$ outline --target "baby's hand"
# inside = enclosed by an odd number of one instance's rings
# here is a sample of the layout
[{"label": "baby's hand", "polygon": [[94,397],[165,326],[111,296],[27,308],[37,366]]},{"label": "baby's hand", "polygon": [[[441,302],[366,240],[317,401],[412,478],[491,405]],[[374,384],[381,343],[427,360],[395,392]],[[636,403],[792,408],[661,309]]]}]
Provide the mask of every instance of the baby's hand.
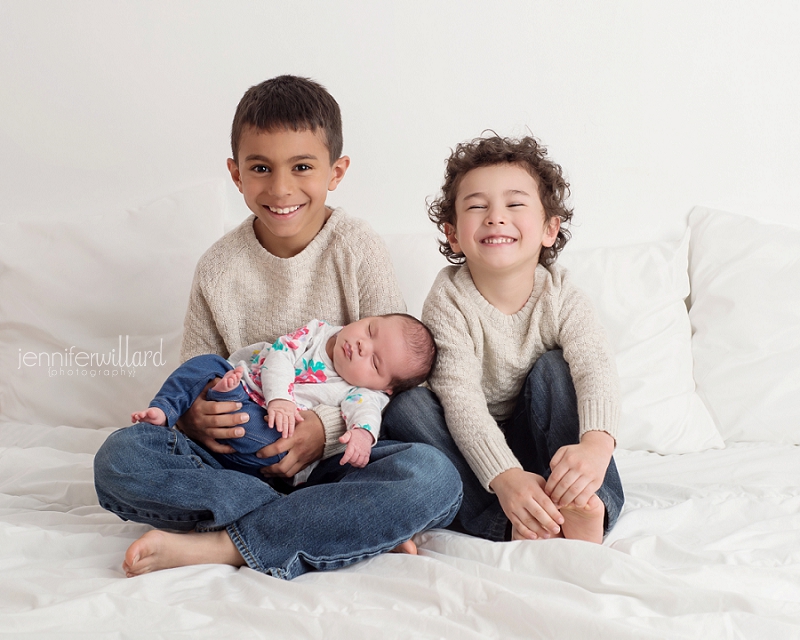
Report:
[{"label": "baby's hand", "polygon": [[348,431],[339,438],[340,443],[347,444],[343,457],[340,462],[341,466],[349,462],[353,467],[362,468],[369,462],[370,453],[374,440],[372,434],[368,430],[357,427]]},{"label": "baby's hand", "polygon": [[289,400],[281,399],[275,399],[268,403],[267,410],[268,426],[275,429],[282,434],[282,438],[288,438],[292,436],[294,432],[296,422],[304,421],[295,403]]},{"label": "baby's hand", "polygon": [[600,431],[591,431],[584,434],[579,444],[564,446],[557,450],[550,463],[551,473],[544,490],[559,508],[573,504],[580,508],[587,508],[590,499],[602,484],[614,450],[614,440],[608,433]]}]

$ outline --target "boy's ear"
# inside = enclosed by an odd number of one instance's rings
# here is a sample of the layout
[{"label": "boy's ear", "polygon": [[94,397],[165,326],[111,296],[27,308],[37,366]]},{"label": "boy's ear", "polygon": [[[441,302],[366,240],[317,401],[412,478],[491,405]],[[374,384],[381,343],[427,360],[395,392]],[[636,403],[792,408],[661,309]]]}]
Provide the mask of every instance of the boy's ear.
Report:
[{"label": "boy's ear", "polygon": [[391,388],[386,388],[388,389],[384,389],[383,392],[390,396],[392,395],[393,391]]},{"label": "boy's ear", "polygon": [[347,156],[343,156],[334,162],[331,168],[331,178],[329,182],[328,188],[329,192],[335,190],[343,178],[350,164],[350,158]]},{"label": "boy's ear", "polygon": [[444,228],[445,235],[447,240],[450,245],[452,251],[456,253],[460,253],[460,246],[456,234],[456,230],[455,226],[449,223],[445,223]]},{"label": "boy's ear", "polygon": [[556,240],[559,232],[561,219],[557,216],[552,216],[545,224],[545,229],[542,241],[542,246],[547,247],[552,247]]},{"label": "boy's ear", "polygon": [[241,193],[242,191],[241,174],[238,166],[235,160],[230,157],[227,161],[227,166],[233,181],[239,190]]}]

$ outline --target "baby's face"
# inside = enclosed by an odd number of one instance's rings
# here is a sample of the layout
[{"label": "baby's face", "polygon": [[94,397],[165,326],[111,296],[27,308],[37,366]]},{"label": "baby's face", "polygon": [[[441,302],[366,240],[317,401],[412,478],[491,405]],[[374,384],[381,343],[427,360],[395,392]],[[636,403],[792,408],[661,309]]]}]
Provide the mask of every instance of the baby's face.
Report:
[{"label": "baby's face", "polygon": [[391,393],[390,386],[393,379],[408,377],[407,351],[403,329],[404,318],[391,316],[389,317],[367,317],[344,327],[335,337],[331,356],[337,373],[347,382],[352,385]]}]

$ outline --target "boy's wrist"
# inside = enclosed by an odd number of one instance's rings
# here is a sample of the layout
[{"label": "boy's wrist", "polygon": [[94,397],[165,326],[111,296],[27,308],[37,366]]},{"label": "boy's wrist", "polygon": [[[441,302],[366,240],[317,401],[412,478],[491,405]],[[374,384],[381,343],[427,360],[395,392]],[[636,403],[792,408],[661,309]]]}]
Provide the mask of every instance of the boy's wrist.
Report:
[{"label": "boy's wrist", "polygon": [[616,444],[615,440],[608,432],[599,430],[592,430],[584,433],[580,439],[580,444],[589,446],[593,449],[600,451],[607,452],[610,457],[613,454]]},{"label": "boy's wrist", "polygon": [[341,409],[338,407],[333,407],[325,405],[314,406],[312,410],[319,418],[324,432],[324,447],[322,458],[324,459],[342,452],[345,447],[338,440],[345,433],[346,427],[341,415]]}]

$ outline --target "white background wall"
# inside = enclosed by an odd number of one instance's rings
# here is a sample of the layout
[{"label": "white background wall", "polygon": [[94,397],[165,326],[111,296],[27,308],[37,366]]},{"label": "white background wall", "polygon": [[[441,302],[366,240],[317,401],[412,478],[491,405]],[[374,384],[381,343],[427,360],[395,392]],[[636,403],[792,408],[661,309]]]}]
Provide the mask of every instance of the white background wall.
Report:
[{"label": "white background wall", "polygon": [[346,153],[353,159],[347,179],[329,200],[370,221],[381,232],[429,231],[423,201],[438,190],[450,146],[490,128],[502,134],[535,133],[564,167],[571,182],[576,213],[575,243],[585,246],[677,237],[693,204],[701,204],[792,224],[800,215],[800,2],[640,1],[629,0],[552,2],[517,0],[489,4],[480,0],[377,2],[355,0],[290,2],[235,0],[217,1],[0,0],[0,220],[32,216],[81,217],[137,206],[181,188],[225,177],[230,121],[241,94],[251,85],[282,72],[309,76],[327,86],[343,108]]}]

